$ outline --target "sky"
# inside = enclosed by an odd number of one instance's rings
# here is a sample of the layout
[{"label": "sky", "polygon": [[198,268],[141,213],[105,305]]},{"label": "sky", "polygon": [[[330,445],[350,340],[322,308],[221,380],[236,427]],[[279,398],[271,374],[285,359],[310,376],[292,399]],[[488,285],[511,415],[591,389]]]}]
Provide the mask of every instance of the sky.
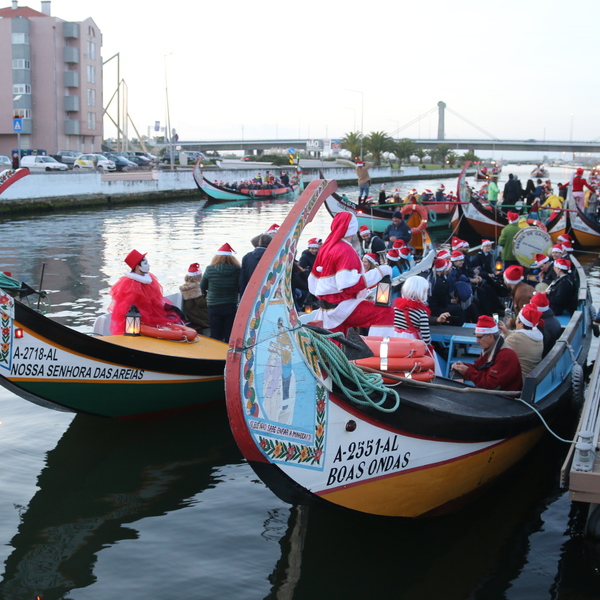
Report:
[{"label": "sky", "polygon": [[[437,112],[407,128],[397,131],[444,101],[449,108],[499,139],[521,139],[590,141],[600,137],[599,80],[596,74],[600,4],[597,0],[573,0],[570,4],[553,0],[505,0],[501,3],[436,0],[425,2],[348,3],[335,0],[305,0],[296,4],[270,0],[211,2],[176,0],[162,3],[136,0],[102,0],[98,2],[52,0],[52,15],[72,22],[92,17],[102,32],[104,61],[119,51],[121,75],[128,87],[128,111],[141,136],[158,121],[165,123],[167,89],[171,123],[182,140],[204,140],[288,138],[339,138],[351,131],[384,131],[396,137],[437,138]],[[446,138],[487,139],[485,134],[447,111]],[[104,101],[109,100],[117,86],[116,60],[105,65]],[[19,4],[40,10],[40,0],[19,0]],[[105,138],[115,133],[105,119]]]}]

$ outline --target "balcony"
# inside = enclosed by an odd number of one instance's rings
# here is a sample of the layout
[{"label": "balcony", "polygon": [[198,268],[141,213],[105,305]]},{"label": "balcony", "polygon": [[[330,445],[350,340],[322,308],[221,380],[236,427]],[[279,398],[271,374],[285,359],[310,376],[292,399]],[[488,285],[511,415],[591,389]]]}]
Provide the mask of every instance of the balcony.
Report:
[{"label": "balcony", "polygon": [[70,63],[79,64],[79,49],[76,47],[66,46],[68,47],[64,47],[64,63]]},{"label": "balcony", "polygon": [[65,122],[65,135],[80,135],[80,120],[66,119]]},{"label": "balcony", "polygon": [[78,112],[80,109],[80,101],[79,96],[72,95],[64,96],[64,110],[69,111]]},{"label": "balcony", "polygon": [[79,71],[64,71],[64,83],[65,87],[79,88]]},{"label": "balcony", "polygon": [[79,24],[74,22],[63,22],[63,34],[65,38],[70,38],[79,39]]}]

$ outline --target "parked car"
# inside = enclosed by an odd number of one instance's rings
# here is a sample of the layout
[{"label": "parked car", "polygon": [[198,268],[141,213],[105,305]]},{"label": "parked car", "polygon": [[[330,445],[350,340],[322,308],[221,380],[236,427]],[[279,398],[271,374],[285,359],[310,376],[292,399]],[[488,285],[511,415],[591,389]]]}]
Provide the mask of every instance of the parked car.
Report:
[{"label": "parked car", "polygon": [[197,151],[187,151],[186,153],[188,157],[188,164],[194,164],[198,162],[199,159],[203,162],[208,160],[206,156],[201,152]]},{"label": "parked car", "polygon": [[[163,163],[169,163],[171,162],[170,153],[169,151],[165,151],[161,159]],[[173,160],[174,164],[178,164],[178,153],[176,152],[175,151]]]},{"label": "parked car", "polygon": [[144,156],[132,156],[128,158],[138,166],[142,168],[146,167],[147,168],[151,168],[153,165],[153,161]]},{"label": "parked car", "polygon": [[141,156],[145,157],[154,162],[156,162],[157,158],[156,156],[151,154],[148,152],[140,151],[136,151],[135,154],[137,156]]},{"label": "parked car", "polygon": [[138,169],[138,165],[134,162],[127,159],[123,156],[111,153],[104,154],[107,158],[115,163],[116,170],[119,172]]},{"label": "parked car", "polygon": [[21,167],[26,167],[31,171],[68,171],[68,166],[58,161],[50,156],[39,156],[29,155],[21,157]]},{"label": "parked car", "polygon": [[7,169],[11,169],[12,167],[12,163],[8,156],[2,155],[0,155],[0,172],[1,172]]},{"label": "parked car", "polygon": [[77,151],[63,150],[52,156],[58,161],[68,165],[71,168],[73,168],[74,163],[77,158],[83,154]]},{"label": "parked car", "polygon": [[87,168],[110,171],[116,171],[116,166],[114,161],[107,159],[103,154],[83,154],[76,159],[74,163],[74,169]]}]

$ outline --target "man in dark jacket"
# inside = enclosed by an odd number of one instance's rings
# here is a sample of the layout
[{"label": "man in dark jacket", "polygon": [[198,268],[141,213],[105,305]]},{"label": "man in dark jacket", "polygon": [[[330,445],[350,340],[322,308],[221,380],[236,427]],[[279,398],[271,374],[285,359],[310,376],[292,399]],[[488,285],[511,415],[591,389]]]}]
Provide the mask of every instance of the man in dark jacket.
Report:
[{"label": "man in dark jacket", "polygon": [[503,193],[503,204],[507,206],[514,206],[518,200],[522,199],[523,195],[523,191],[519,180],[514,178],[514,174],[509,174],[509,181],[505,185]]},{"label": "man in dark jacket", "polygon": [[392,223],[383,231],[383,240],[388,243],[388,247],[392,249],[394,241],[401,239],[407,244],[409,244],[412,238],[411,228],[405,222],[400,211],[394,211],[392,218]]},{"label": "man in dark jacket", "polygon": [[382,263],[381,258],[386,249],[386,245],[378,236],[374,235],[366,225],[362,225],[359,230],[359,235],[362,241],[361,246],[363,251],[363,255],[371,252],[377,255],[380,259],[380,264]]},{"label": "man in dark jacket", "polygon": [[266,248],[272,240],[271,236],[267,234],[261,234],[258,238],[257,242],[258,244],[254,250],[248,253],[243,257],[241,265],[241,270],[239,278],[239,288],[240,296],[242,296],[248,283]]},{"label": "man in dark jacket", "polygon": [[541,313],[541,318],[544,324],[542,329],[543,339],[543,356],[545,356],[552,348],[562,333],[562,327],[551,308],[547,295],[544,293],[535,293],[531,300],[531,304],[535,306]]}]

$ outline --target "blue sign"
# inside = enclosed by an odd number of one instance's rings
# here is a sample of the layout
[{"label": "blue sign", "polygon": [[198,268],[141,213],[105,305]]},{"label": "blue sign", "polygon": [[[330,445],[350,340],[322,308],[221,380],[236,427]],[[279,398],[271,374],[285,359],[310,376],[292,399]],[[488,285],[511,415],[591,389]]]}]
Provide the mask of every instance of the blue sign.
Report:
[{"label": "blue sign", "polygon": [[22,130],[22,118],[13,118],[13,132],[19,132],[19,134]]},{"label": "blue sign", "polygon": [[156,132],[160,131],[160,121],[155,121],[155,124],[154,129]]},{"label": "blue sign", "polygon": [[289,147],[291,148],[288,148],[288,154],[293,154],[295,153],[295,149],[293,147]]}]

